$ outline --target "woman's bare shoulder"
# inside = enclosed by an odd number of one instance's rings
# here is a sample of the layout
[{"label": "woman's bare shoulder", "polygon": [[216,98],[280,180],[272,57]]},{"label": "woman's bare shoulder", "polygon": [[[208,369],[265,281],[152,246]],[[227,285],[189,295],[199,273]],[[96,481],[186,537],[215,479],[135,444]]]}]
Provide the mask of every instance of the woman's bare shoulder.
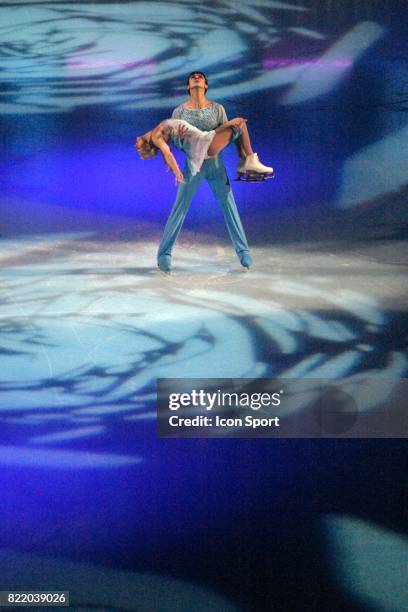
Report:
[{"label": "woman's bare shoulder", "polygon": [[152,134],[158,135],[163,134],[163,133],[168,131],[170,126],[168,120],[163,120],[152,130]]},{"label": "woman's bare shoulder", "polygon": [[152,130],[151,135],[151,139],[154,144],[158,144],[160,142],[166,142],[169,140],[170,130],[169,126],[166,126],[163,121],[161,122]]}]

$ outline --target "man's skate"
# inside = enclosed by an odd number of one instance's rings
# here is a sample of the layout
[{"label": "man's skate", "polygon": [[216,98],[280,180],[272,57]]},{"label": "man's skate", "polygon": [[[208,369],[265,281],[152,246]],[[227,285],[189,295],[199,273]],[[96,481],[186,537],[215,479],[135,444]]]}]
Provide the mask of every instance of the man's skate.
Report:
[{"label": "man's skate", "polygon": [[267,179],[276,177],[273,168],[265,166],[260,162],[256,153],[251,154],[240,161],[237,168],[237,175],[236,181],[251,182],[262,182]]}]

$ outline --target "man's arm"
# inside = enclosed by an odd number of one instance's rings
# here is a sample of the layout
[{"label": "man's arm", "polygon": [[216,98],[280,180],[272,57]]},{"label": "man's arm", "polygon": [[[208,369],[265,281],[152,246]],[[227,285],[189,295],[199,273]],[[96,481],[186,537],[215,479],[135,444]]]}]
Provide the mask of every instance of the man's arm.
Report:
[{"label": "man's arm", "polygon": [[228,122],[228,118],[224,107],[220,104],[218,104],[218,121],[219,121],[218,125],[220,125]]},{"label": "man's arm", "polygon": [[234,132],[240,130],[246,122],[247,120],[243,118],[239,117],[238,117],[226,122],[219,126],[215,129],[215,132],[218,133],[229,130],[229,129],[233,129]]},{"label": "man's arm", "polygon": [[[183,119],[181,111],[181,106],[177,106],[173,111],[172,115],[172,119]],[[183,150],[181,138],[175,134],[173,136],[173,143],[178,149]]]},{"label": "man's arm", "polygon": [[180,111],[180,105],[173,110],[172,117],[170,118],[175,119],[182,119]]}]

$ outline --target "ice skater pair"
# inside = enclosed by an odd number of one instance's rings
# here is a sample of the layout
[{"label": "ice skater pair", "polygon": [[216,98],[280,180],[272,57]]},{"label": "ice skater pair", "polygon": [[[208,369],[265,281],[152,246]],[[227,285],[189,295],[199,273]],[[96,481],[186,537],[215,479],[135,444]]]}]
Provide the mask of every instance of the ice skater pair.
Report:
[{"label": "ice skater pair", "polygon": [[185,179],[169,146],[169,141],[181,143],[181,147],[187,156],[192,176],[199,173],[204,161],[215,157],[234,139],[234,135],[238,132],[242,150],[245,156],[240,159],[237,170],[238,180],[255,181],[261,181],[274,176],[273,168],[263,165],[259,160],[257,154],[253,152],[247,126],[247,120],[241,117],[237,117],[210,131],[202,131],[185,121],[176,119],[165,119],[154,128],[143,135],[137,137],[135,146],[141,158],[146,159],[153,158],[160,149],[167,167],[175,174],[175,183],[185,183]]}]

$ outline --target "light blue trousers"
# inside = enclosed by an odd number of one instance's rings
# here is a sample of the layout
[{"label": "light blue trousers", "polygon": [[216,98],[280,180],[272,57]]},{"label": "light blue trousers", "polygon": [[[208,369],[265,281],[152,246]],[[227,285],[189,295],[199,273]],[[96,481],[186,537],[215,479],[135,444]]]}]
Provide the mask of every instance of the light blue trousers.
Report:
[{"label": "light blue trousers", "polygon": [[183,172],[186,184],[180,184],[178,190],[175,202],[166,224],[158,252],[158,257],[164,255],[171,256],[173,248],[179,234],[190,204],[201,182],[205,178],[208,182],[214,195],[221,205],[229,234],[238,257],[244,252],[249,252],[248,244],[236,205],[230,184],[221,154],[204,162],[199,173],[193,176],[187,159]]}]

